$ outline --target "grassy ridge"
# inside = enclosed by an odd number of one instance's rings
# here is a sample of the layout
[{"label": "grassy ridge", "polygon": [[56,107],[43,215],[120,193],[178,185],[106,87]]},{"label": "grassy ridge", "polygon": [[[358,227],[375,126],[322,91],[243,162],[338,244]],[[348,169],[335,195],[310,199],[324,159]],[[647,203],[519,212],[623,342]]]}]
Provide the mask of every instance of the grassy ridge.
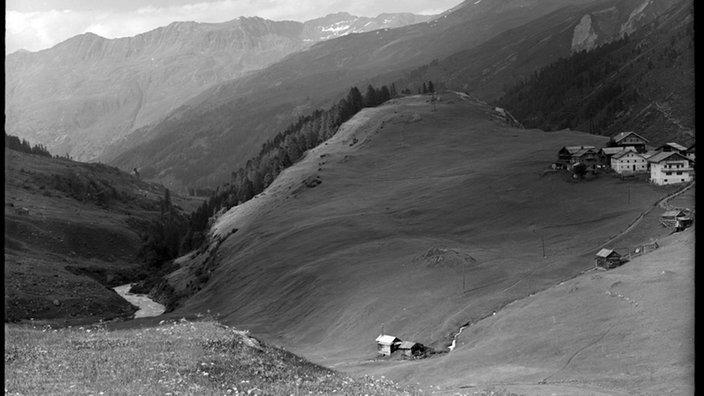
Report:
[{"label": "grassy ridge", "polygon": [[182,320],[148,328],[110,331],[100,327],[58,329],[5,326],[5,394],[37,394],[67,395],[82,394],[107,395],[181,395],[186,394],[215,395],[232,394],[269,395],[332,394],[376,395],[419,394],[418,390],[407,389],[382,378],[376,379],[372,377],[352,378],[307,361],[287,351],[264,344],[249,336],[247,332],[224,326],[213,321],[193,322]]}]

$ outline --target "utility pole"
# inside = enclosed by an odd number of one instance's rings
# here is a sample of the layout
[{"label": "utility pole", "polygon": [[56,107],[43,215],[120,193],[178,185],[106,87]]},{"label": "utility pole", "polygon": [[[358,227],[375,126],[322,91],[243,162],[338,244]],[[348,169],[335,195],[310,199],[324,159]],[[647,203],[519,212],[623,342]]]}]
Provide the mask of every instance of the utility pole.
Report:
[{"label": "utility pole", "polygon": [[462,278],[463,284],[463,293],[466,288],[465,287],[465,281],[466,265],[466,259],[463,266],[463,280]]},{"label": "utility pole", "polygon": [[541,240],[541,244],[542,250],[543,258],[546,258],[545,247],[544,239],[543,235],[537,233],[537,232],[535,229],[535,227],[532,227],[532,231],[538,236],[539,236]]}]

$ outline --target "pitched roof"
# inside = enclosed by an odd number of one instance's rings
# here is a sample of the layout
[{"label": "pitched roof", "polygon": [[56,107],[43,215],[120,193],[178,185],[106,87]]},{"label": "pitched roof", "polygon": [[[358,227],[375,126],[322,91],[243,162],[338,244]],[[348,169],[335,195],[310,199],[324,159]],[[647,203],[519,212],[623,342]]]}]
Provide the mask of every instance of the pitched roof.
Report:
[{"label": "pitched roof", "polygon": [[688,148],[687,149],[687,153],[691,153],[695,151],[695,144],[693,144]]},{"label": "pitched roof", "polygon": [[593,146],[564,146],[563,149],[567,150],[569,153],[573,155],[577,152],[584,149],[595,149],[595,147]]},{"label": "pitched roof", "polygon": [[677,217],[685,214],[685,212],[681,210],[670,210],[665,212],[660,216],[663,217]]},{"label": "pitched roof", "polygon": [[624,139],[630,135],[634,135],[636,136],[645,142],[649,141],[640,135],[632,131],[628,131],[626,132],[621,132],[613,137],[614,141],[617,143]]},{"label": "pitched roof", "polygon": [[656,154],[649,158],[648,159],[649,162],[657,163],[665,160],[672,156],[677,156],[685,160],[690,161],[690,159],[684,156],[677,152],[661,152],[657,154]]},{"label": "pitched roof", "polygon": [[594,154],[594,147],[589,147],[591,148],[583,148],[573,153],[571,153],[573,157],[579,157],[589,152],[593,152]]},{"label": "pitched roof", "polygon": [[399,346],[400,349],[410,349],[414,347],[418,343],[411,341],[403,341]]},{"label": "pitched roof", "polygon": [[596,255],[596,256],[606,258],[613,254],[619,255],[618,253],[611,249],[602,248]]},{"label": "pitched roof", "polygon": [[660,148],[663,148],[664,146],[668,146],[673,148],[679,151],[686,151],[687,149],[687,148],[677,143],[673,142],[668,142],[661,146]]},{"label": "pitched roof", "polygon": [[400,342],[401,340],[394,336],[390,335],[379,335],[376,340],[379,344],[390,345],[391,345],[396,342]]},{"label": "pitched roof", "polygon": [[641,153],[641,156],[647,159],[648,159],[653,156],[661,152],[657,151],[658,150],[649,150],[644,153]]},{"label": "pitched roof", "polygon": [[601,149],[602,152],[607,155],[612,155],[624,150],[636,150],[631,146],[620,146],[618,147],[605,147]]},{"label": "pitched roof", "polygon": [[628,154],[633,154],[638,156],[642,158],[644,158],[642,155],[634,151],[630,150],[624,150],[622,151],[617,153],[612,156],[612,159],[618,159]]}]

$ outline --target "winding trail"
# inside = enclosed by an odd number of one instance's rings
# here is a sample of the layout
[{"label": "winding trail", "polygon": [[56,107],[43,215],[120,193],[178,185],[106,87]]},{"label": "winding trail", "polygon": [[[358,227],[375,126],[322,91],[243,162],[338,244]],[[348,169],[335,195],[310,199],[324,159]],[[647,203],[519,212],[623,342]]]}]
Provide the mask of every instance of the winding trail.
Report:
[{"label": "winding trail", "polygon": [[648,208],[639,215],[627,228],[606,240],[605,242],[595,248],[591,248],[583,252],[582,254],[588,254],[594,251],[601,249],[610,244],[617,239],[628,233],[640,223],[644,217],[657,207],[665,209],[669,209],[668,201],[669,201],[693,187],[695,183],[694,181],[673,193],[661,199]]},{"label": "winding trail", "polygon": [[[615,240],[623,236],[632,230],[641,222],[644,217],[657,207],[659,207],[667,210],[672,208],[668,204],[669,201],[684,193],[694,186],[695,182],[691,182],[691,183],[657,201],[638,216],[626,229],[611,237],[597,247],[586,250],[581,255],[592,253],[610,244]],[[453,334],[453,340],[449,348],[450,353],[455,349],[458,336],[462,333],[463,330],[470,326],[473,323],[469,322],[460,327],[457,333]],[[564,369],[579,352],[587,347],[584,347],[578,351],[568,360],[567,365],[560,370]],[[522,278],[504,290],[505,292],[515,286],[525,278]],[[475,290],[487,286],[486,285],[470,290]],[[516,301],[515,300],[503,306],[505,306]],[[598,342],[598,340],[588,346],[590,346]],[[581,275],[585,271],[575,276]],[[549,377],[542,380],[546,381]],[[477,322],[483,319],[482,317]],[[531,273],[536,270],[534,269]]]}]

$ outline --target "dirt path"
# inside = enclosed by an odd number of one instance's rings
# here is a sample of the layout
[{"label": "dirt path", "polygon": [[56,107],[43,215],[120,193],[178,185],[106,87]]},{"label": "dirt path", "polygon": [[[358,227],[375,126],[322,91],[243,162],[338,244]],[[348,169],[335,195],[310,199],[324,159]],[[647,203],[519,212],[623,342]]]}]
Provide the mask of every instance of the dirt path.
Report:
[{"label": "dirt path", "polygon": [[677,191],[661,199],[644,211],[624,230],[613,236],[597,247],[586,250],[581,254],[588,254],[594,251],[601,249],[610,244],[614,241],[620,238],[629,232],[639,224],[644,217],[657,207],[659,207],[667,210],[669,207],[668,202],[693,187],[695,183],[693,182]]}]

